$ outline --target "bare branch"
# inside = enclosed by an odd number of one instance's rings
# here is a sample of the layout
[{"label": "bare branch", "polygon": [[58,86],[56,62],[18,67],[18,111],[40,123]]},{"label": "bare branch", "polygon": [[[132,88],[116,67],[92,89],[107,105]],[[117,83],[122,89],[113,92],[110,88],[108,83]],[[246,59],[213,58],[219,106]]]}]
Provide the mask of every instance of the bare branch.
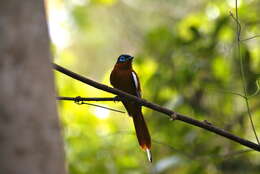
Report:
[{"label": "bare branch", "polygon": [[196,120],[187,116],[178,113],[158,105],[145,100],[134,96],[122,91],[105,85],[94,81],[77,74],[66,69],[56,64],[53,64],[54,69],[73,78],[96,88],[116,95],[127,100],[130,100],[135,102],[141,105],[167,115],[171,118],[172,118],[173,114],[176,121],[177,120],[182,121],[187,123],[204,129],[219,135],[236,142],[240,144],[260,152],[260,146],[257,144],[248,140],[241,138],[226,131],[206,122]]}]

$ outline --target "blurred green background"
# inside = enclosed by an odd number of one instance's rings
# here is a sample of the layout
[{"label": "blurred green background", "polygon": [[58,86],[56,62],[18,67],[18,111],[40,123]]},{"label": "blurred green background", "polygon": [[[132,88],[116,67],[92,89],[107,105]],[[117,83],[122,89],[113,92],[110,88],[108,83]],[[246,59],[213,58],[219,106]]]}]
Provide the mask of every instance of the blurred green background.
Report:
[{"label": "blurred green background", "polygon": [[[249,120],[244,98],[232,93],[243,93],[243,85],[240,73],[240,62],[236,42],[236,24],[229,15],[229,11],[235,12],[235,0],[160,0],[47,0],[47,10],[53,51],[55,62],[73,71],[103,83],[109,85],[109,75],[119,55],[123,53],[127,53],[135,56],[134,67],[140,77],[144,98],[168,108],[200,120],[206,120],[219,127],[252,141],[256,142]],[[72,102],[59,102],[59,108],[63,129],[69,174],[99,174],[103,173],[118,174],[137,174],[141,173],[180,174],[253,174],[260,173],[260,154],[214,134],[193,126],[177,121],[172,122],[162,114],[143,108],[144,115],[152,136],[152,149],[154,162],[149,164],[145,153],[139,148],[131,118],[126,115],[86,105],[77,105]],[[260,38],[256,38],[241,42],[241,54],[245,71],[246,86],[249,96],[258,90],[257,81],[260,77]],[[239,16],[242,28],[241,39],[245,39],[260,33],[260,20],[259,16],[260,0],[239,0]],[[58,92],[60,96],[107,97],[112,95],[88,86],[59,73],[55,73]],[[260,99],[259,94],[249,98],[249,104],[257,132],[260,132]],[[120,102],[99,102],[98,104],[122,110],[124,110]]]}]

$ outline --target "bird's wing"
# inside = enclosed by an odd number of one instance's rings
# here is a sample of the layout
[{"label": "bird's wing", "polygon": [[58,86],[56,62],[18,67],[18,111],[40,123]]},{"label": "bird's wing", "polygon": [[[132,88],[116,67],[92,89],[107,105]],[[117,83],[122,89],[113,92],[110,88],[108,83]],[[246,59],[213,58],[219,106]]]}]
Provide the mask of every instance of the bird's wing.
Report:
[{"label": "bird's wing", "polygon": [[132,74],[132,81],[136,92],[136,96],[140,98],[141,98],[141,90],[139,80],[137,75],[133,70],[131,74]]}]

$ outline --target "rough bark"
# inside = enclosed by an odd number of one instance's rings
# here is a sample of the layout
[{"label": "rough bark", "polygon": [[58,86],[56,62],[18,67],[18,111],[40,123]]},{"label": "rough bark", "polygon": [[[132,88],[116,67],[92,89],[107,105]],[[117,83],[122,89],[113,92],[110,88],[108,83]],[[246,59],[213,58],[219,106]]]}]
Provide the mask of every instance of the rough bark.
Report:
[{"label": "rough bark", "polygon": [[63,145],[57,116],[53,78],[52,68],[50,63],[51,57],[49,47],[49,39],[44,8],[44,0],[1,0],[0,5],[0,101],[0,174],[65,174],[64,155]]}]

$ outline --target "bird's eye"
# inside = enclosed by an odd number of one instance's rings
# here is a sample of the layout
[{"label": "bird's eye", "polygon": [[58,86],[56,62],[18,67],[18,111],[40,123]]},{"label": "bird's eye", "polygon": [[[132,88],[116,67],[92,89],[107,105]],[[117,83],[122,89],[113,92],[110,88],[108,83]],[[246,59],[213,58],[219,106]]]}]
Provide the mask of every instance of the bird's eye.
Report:
[{"label": "bird's eye", "polygon": [[119,59],[120,62],[124,62],[126,60],[125,57],[121,56]]}]

